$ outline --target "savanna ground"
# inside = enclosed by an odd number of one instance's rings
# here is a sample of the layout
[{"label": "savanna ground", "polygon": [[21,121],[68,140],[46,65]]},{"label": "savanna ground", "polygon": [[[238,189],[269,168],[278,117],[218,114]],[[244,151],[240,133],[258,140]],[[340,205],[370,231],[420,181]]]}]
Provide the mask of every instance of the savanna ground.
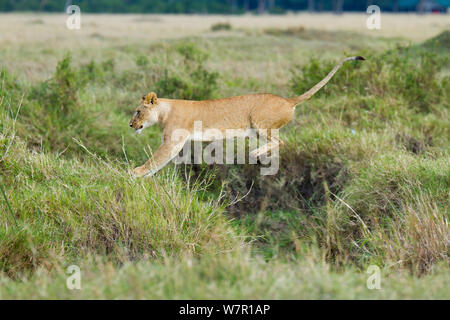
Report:
[{"label": "savanna ground", "polygon": [[[217,17],[212,16],[82,15],[82,30],[66,30],[64,15],[0,14],[0,299],[33,298],[108,298],[360,299],[399,298],[450,299],[448,204],[450,182],[448,96],[450,89],[450,20],[449,16],[382,15],[382,30],[367,30],[363,14]],[[358,54],[366,57],[367,61],[345,65],[324,89],[296,110],[295,119],[280,132],[285,145],[281,150],[280,172],[274,176],[260,177],[258,166],[219,165],[167,166],[155,178],[132,180],[127,170],[141,164],[160,143],[160,128],[154,127],[137,137],[127,125],[140,96],[153,90],[163,97],[203,99],[259,92],[290,96],[301,94],[322,78],[341,57]],[[66,286],[66,267],[75,264],[82,269],[82,289],[70,291]],[[381,290],[369,290],[366,285],[368,266],[377,265],[381,270]]]}]

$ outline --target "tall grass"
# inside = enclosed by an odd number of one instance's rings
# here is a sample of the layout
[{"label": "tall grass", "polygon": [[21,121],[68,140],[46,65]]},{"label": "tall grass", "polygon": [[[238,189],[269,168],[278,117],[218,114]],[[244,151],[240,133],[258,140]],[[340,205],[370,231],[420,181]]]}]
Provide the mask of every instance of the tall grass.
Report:
[{"label": "tall grass", "polygon": [[[139,259],[156,259],[168,256],[185,255],[195,255],[207,253],[219,254],[236,246],[241,240],[225,221],[222,202],[205,197],[207,180],[183,183],[172,169],[152,180],[134,180],[128,175],[126,164],[119,165],[113,162],[105,162],[93,154],[82,161],[75,159],[65,159],[57,155],[40,152],[31,152],[20,138],[16,137],[10,148],[2,143],[1,158],[2,184],[8,186],[4,197],[8,202],[2,202],[1,207],[9,210],[12,216],[2,215],[0,234],[0,270],[13,277],[26,273],[41,266],[53,267],[64,261],[77,261],[88,254],[104,255],[112,261],[121,262]],[[5,129],[1,132],[2,142],[11,139],[11,131]],[[2,119],[7,123],[13,121],[7,116]],[[11,227],[11,217],[16,224]]]}]

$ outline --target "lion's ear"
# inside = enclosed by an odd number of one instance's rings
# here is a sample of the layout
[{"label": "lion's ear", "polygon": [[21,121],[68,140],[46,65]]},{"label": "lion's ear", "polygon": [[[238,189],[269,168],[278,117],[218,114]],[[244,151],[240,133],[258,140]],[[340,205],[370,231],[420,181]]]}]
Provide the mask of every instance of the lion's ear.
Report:
[{"label": "lion's ear", "polygon": [[152,92],[148,94],[147,95],[145,99],[145,102],[148,104],[156,104],[157,102],[157,97],[156,93]]}]

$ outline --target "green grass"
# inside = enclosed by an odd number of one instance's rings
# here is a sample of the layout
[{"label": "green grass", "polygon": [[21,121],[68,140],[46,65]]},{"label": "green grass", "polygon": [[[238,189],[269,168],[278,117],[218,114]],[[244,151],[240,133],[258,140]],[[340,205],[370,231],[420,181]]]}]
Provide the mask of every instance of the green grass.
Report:
[{"label": "green grass", "polygon": [[[351,299],[356,298],[427,298],[448,299],[448,199],[450,164],[448,151],[448,52],[442,49],[446,34],[414,46],[397,45],[397,41],[343,33],[317,34],[315,30],[293,29],[258,32],[234,30],[221,34],[151,43],[141,46],[112,43],[101,48],[104,58],[82,50],[48,53],[61,58],[52,76],[45,80],[29,80],[2,67],[0,82],[0,211],[0,299],[17,298],[323,298]],[[274,176],[260,176],[258,166],[167,166],[155,178],[133,180],[127,172],[144,161],[159,144],[160,128],[147,129],[141,137],[133,134],[126,125],[140,97],[151,90],[168,97],[203,99],[255,92],[270,92],[290,97],[303,92],[324,76],[337,60],[351,53],[364,55],[368,61],[345,65],[323,91],[297,109],[295,119],[280,132],[285,145],[281,151],[280,172]],[[82,271],[82,291],[70,291],[65,288],[66,266],[78,264]],[[367,266],[378,265],[382,271],[382,290],[367,290]],[[17,63],[36,53],[32,51],[15,57]],[[251,33],[248,43],[241,43],[245,32]],[[325,53],[317,58],[317,49]]]},{"label": "green grass", "polygon": [[449,299],[448,284],[449,279],[447,266],[438,266],[433,274],[419,278],[406,274],[399,274],[388,269],[381,270],[381,289],[368,290],[366,284],[367,278],[370,274],[350,267],[341,272],[335,272],[318,256],[311,252],[304,252],[307,258],[285,263],[274,259],[267,262],[257,257],[251,257],[245,253],[210,255],[197,259],[187,257],[180,259],[166,259],[162,262],[146,261],[128,262],[118,267],[111,263],[106,263],[100,259],[90,258],[80,264],[81,275],[81,290],[67,290],[66,280],[69,275],[63,267],[50,273],[40,269],[30,278],[16,281],[6,278],[1,279],[0,299],[15,299],[19,298],[36,299],[196,299],[406,299]]}]

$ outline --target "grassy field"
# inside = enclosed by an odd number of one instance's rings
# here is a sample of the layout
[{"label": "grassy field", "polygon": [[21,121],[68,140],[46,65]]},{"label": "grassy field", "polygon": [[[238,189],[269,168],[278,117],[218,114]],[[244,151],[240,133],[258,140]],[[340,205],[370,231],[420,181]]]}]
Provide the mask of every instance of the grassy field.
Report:
[{"label": "grassy field", "polygon": [[[448,16],[382,15],[382,30],[372,31],[365,28],[366,15],[348,14],[338,17],[330,15],[242,16],[82,15],[82,30],[67,30],[64,15],[0,14],[0,299],[93,299],[100,298],[201,299],[450,299],[448,204],[450,185],[449,130],[450,54],[450,22]],[[324,76],[340,58],[352,55],[363,55],[368,61],[346,64],[320,93],[296,109],[295,119],[281,131],[280,170],[277,175],[262,177],[258,165],[169,165],[153,178],[132,180],[127,170],[143,163],[160,144],[160,128],[150,128],[138,137],[127,125],[140,96],[151,91],[168,98],[205,99],[268,91],[288,98],[305,92]],[[69,290],[66,286],[69,265],[80,266],[82,290]],[[369,290],[366,284],[372,264],[381,269],[381,290]]]}]

